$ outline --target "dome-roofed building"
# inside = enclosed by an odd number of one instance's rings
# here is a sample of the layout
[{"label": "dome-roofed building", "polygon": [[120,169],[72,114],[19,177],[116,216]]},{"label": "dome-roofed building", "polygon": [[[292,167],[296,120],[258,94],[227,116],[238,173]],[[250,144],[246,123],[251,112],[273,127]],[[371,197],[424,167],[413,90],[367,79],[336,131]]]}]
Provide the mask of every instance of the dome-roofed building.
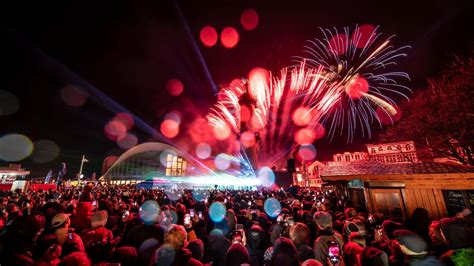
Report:
[{"label": "dome-roofed building", "polygon": [[201,163],[190,156],[167,144],[155,142],[148,142],[136,146],[128,150],[116,159],[114,163],[108,169],[101,178],[101,180],[113,183],[134,183],[155,178],[164,177],[180,177],[199,174],[206,174],[206,168]]}]

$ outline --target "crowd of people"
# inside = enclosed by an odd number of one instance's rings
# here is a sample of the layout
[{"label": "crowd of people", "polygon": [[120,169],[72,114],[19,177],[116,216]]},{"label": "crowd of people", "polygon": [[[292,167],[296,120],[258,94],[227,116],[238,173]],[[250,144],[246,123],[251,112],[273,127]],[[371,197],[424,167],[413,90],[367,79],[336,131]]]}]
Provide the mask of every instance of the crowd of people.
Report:
[{"label": "crowd of people", "polygon": [[336,188],[314,189],[294,188],[273,190],[226,190],[222,189],[196,190],[138,189],[133,185],[112,185],[88,184],[80,187],[62,187],[55,191],[4,192],[0,204],[2,211],[0,219],[0,241],[1,265],[209,265],[217,266],[232,265],[324,266],[341,265],[474,265],[474,215],[467,209],[453,217],[431,221],[426,209],[418,208],[407,219],[395,212],[369,213],[362,209],[354,208],[344,193]]}]

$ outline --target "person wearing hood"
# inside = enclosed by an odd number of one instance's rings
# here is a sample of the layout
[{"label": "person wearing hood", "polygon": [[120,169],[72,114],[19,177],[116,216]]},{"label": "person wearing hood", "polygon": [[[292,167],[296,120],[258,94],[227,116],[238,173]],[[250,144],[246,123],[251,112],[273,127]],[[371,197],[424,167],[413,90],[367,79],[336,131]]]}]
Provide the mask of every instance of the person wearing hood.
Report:
[{"label": "person wearing hood", "polygon": [[278,266],[282,265],[289,266],[299,266],[300,264],[297,251],[292,241],[288,238],[284,237],[280,237],[275,241],[274,248],[274,253],[271,260],[269,264],[271,266]]},{"label": "person wearing hood", "polygon": [[202,266],[203,264],[199,261],[193,258],[191,252],[186,248],[187,242],[187,233],[185,228],[180,225],[172,224],[167,228],[164,238],[164,243],[155,253],[155,257],[154,262],[158,265],[163,266],[167,265],[180,266]]},{"label": "person wearing hood", "polygon": [[267,244],[267,235],[264,229],[257,225],[253,225],[250,229],[246,237],[246,241],[245,246],[249,254],[251,263],[249,263],[253,266],[263,265],[263,259],[265,251]]},{"label": "person wearing hood", "polygon": [[413,266],[417,265],[424,266],[438,266],[445,265],[435,257],[428,254],[428,245],[422,237],[413,232],[402,229],[399,230],[395,230],[393,234],[401,250],[406,257],[404,264],[405,265]]},{"label": "person wearing hood", "polygon": [[101,211],[91,214],[91,229],[87,229],[83,231],[81,235],[87,251],[91,259],[95,263],[107,260],[113,245],[113,235],[111,231],[105,228],[105,224],[107,223],[108,215],[106,211]]},{"label": "person wearing hood", "polygon": [[441,220],[440,225],[440,232],[442,237],[447,245],[448,249],[446,253],[441,256],[442,261],[449,265],[474,265],[474,230],[470,222],[464,218],[446,218]]},{"label": "person wearing hood", "polygon": [[248,252],[246,248],[240,243],[233,243],[229,248],[226,254],[226,261],[225,265],[228,266],[239,266],[247,264],[248,266],[250,263],[250,257]]},{"label": "person wearing hood", "polygon": [[324,266],[328,266],[327,258],[329,257],[328,250],[328,241],[334,241],[338,243],[341,249],[344,244],[343,237],[339,233],[334,231],[332,225],[332,217],[329,213],[320,211],[314,214],[314,220],[318,229],[317,233],[317,237],[314,243],[314,249],[315,259],[322,263]]},{"label": "person wearing hood", "polygon": [[300,261],[305,261],[309,259],[314,259],[314,253],[312,249],[308,244],[310,236],[310,232],[309,227],[302,223],[296,223],[290,228],[289,235],[296,248]]}]

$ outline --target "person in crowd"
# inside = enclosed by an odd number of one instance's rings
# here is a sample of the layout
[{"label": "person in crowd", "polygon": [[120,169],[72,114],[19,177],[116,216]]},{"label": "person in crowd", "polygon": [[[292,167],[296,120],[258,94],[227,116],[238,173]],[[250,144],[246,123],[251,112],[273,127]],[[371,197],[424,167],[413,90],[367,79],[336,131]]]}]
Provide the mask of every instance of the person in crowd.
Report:
[{"label": "person in crowd", "polygon": [[228,266],[233,266],[250,265],[250,257],[248,252],[246,248],[240,243],[233,243],[229,248],[226,254],[225,261],[225,265]]},{"label": "person in crowd", "polygon": [[361,257],[361,265],[366,266],[388,266],[389,264],[389,260],[387,255],[385,252],[374,247],[368,247],[363,250]]},{"label": "person in crowd", "polygon": [[361,260],[362,254],[364,250],[366,247],[366,240],[364,236],[364,235],[359,232],[353,232],[349,235],[348,240],[349,242],[344,245],[344,253],[343,251],[345,264],[348,265],[361,266],[362,264]]},{"label": "person in crowd", "polygon": [[[215,187],[210,189],[139,188],[135,185],[95,184],[72,187],[59,186],[58,190],[20,191],[1,192],[0,233],[0,265],[56,265],[121,263],[121,265],[210,265],[217,266],[234,265],[329,265],[439,265],[441,259],[446,265],[474,265],[473,234],[474,214],[467,208],[453,217],[430,223],[424,209],[416,210],[407,222],[397,211],[384,214],[363,211],[355,212],[353,205],[339,188],[335,187],[318,189],[293,187],[289,190],[252,190],[246,187],[236,190]],[[281,206],[280,213],[275,217],[264,208],[267,198],[277,199]],[[216,215],[209,215],[213,203],[224,205],[223,219],[214,222]]]},{"label": "person in crowd", "polygon": [[187,242],[187,233],[185,227],[180,225],[172,224],[167,228],[164,238],[164,244],[156,251],[155,255],[155,259],[156,265],[180,265],[187,266],[185,265],[196,266],[203,265],[201,262],[193,258],[191,252],[186,248]]},{"label": "person in crowd", "polygon": [[429,255],[428,250],[428,245],[422,237],[413,232],[403,229],[395,230],[393,234],[401,250],[406,257],[405,261],[405,265],[425,265],[440,266],[444,264],[433,256]]},{"label": "person in crowd", "polygon": [[299,266],[300,263],[295,245],[293,243],[289,238],[283,237],[279,237],[275,242],[274,247],[274,251],[271,260],[269,264],[271,266],[279,266],[283,265],[288,266]]},{"label": "person in crowd", "polygon": [[332,217],[329,213],[320,211],[314,214],[314,219],[318,229],[317,232],[317,238],[314,243],[314,249],[315,259],[322,263],[325,266],[329,265],[327,261],[329,256],[328,251],[328,242],[333,241],[338,244],[340,249],[344,246],[344,242],[342,236],[337,232],[333,230],[332,225]]},{"label": "person in crowd", "polygon": [[305,261],[309,259],[314,259],[314,253],[312,248],[308,245],[310,237],[310,232],[309,227],[302,223],[295,223],[290,229],[289,236],[296,248],[300,261]]},{"label": "person in crowd", "polygon": [[441,220],[440,225],[440,232],[443,239],[447,246],[448,251],[440,257],[447,265],[474,265],[474,229],[467,219],[463,218],[446,218]]}]

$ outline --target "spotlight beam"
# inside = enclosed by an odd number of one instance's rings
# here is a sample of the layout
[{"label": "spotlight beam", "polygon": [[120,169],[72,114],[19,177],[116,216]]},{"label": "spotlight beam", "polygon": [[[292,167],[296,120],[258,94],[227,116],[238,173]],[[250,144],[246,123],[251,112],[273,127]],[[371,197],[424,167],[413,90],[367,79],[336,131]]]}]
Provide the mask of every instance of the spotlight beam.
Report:
[{"label": "spotlight beam", "polygon": [[206,76],[208,82],[214,94],[217,94],[218,90],[217,87],[214,82],[210,72],[205,61],[199,48],[192,34],[188,24],[177,1],[178,0],[174,0],[174,4],[178,18],[179,18],[181,23],[185,30],[187,36],[192,45],[194,51],[197,57]]},{"label": "spotlight beam", "polygon": [[[6,36],[11,36],[12,41],[16,43],[16,47],[20,47],[25,51],[31,52],[33,58],[35,58],[37,63],[49,73],[53,74],[65,83],[77,85],[86,91],[94,102],[104,107],[109,111],[115,114],[121,112],[129,113],[133,118],[137,127],[144,132],[148,134],[153,138],[165,143],[176,147],[176,145],[140,118],[131,112],[100,90],[71,70],[66,66],[45,53],[40,49],[34,46],[28,41],[9,30],[1,29],[8,34]],[[212,173],[214,172],[187,152],[182,152],[194,161],[193,162]]]}]

